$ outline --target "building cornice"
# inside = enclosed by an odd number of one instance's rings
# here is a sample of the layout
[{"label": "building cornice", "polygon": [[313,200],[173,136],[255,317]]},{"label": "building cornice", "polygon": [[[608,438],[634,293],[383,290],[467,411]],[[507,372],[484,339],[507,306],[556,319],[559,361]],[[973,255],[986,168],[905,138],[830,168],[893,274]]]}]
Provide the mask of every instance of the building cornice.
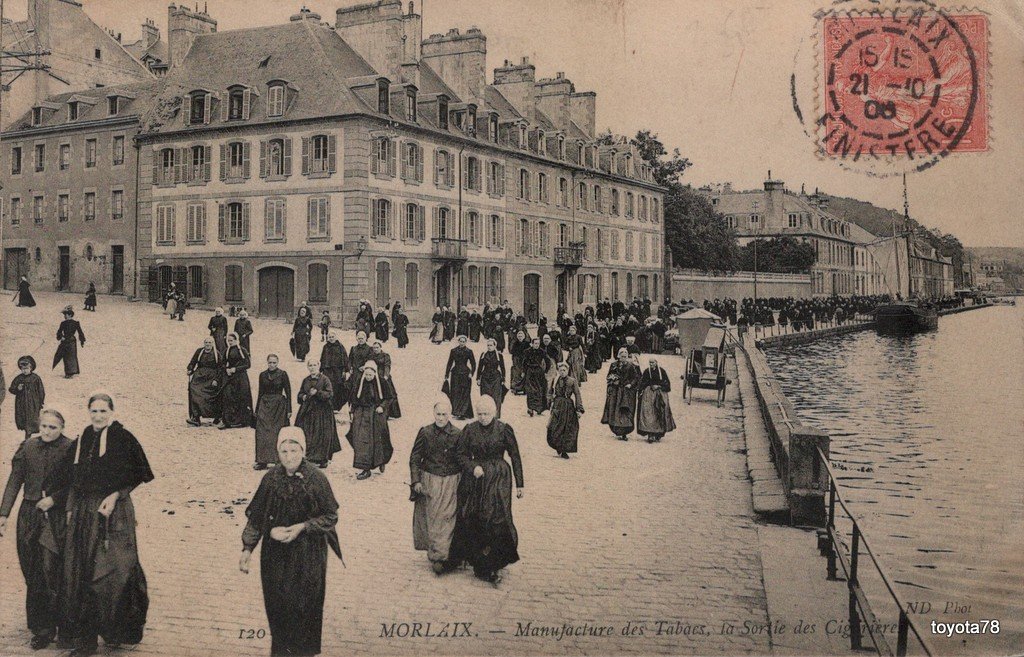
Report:
[{"label": "building cornice", "polygon": [[49,126],[40,126],[17,130],[11,130],[0,133],[0,141],[8,141],[16,139],[36,137],[59,133],[86,131],[139,123],[139,115],[127,115],[129,116],[111,117],[88,121],[77,121],[73,123],[65,123]]}]

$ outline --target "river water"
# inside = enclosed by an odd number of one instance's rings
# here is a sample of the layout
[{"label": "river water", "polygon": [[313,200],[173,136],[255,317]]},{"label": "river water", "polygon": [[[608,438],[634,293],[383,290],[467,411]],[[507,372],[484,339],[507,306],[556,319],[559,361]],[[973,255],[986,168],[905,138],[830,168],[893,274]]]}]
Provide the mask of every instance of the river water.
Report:
[{"label": "river water", "polygon": [[[766,351],[769,363],[804,423],[819,427],[831,434],[831,460],[841,479],[841,489],[905,601],[930,603],[932,609],[914,620],[939,653],[980,655],[1020,653],[1024,646],[1024,302],[1014,307],[994,307],[939,318],[939,331],[907,337],[881,337],[869,331]],[[999,619],[1001,633],[947,638],[931,635],[931,621],[950,622]]]}]

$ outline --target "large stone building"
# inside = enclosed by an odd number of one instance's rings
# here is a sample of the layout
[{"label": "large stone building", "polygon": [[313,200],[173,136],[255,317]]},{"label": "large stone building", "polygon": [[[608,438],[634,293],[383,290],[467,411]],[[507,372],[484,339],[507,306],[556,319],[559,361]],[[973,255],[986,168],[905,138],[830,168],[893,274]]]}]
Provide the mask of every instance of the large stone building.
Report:
[{"label": "large stone building", "polygon": [[140,251],[150,298],[157,299],[173,279],[185,285],[194,305],[242,305],[264,316],[290,316],[301,301],[330,310],[338,321],[349,322],[360,298],[381,306],[400,299],[415,324],[427,323],[436,306],[508,301],[533,319],[609,297],[660,299],[663,238],[663,192],[633,146],[623,141],[599,144],[595,131],[596,94],[578,91],[565,75],[537,80],[533,63],[504,63],[487,83],[486,38],[477,28],[421,38],[421,17],[395,0],[338,9],[333,27],[305,9],[283,25],[196,35],[191,50],[169,72],[140,133]]}]

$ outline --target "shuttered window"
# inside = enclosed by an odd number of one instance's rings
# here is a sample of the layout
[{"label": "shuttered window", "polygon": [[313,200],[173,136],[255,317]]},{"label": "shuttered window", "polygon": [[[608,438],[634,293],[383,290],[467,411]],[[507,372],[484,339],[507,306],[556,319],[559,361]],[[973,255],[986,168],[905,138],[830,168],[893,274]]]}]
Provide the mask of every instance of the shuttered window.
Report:
[{"label": "shuttered window", "polygon": [[328,299],[328,265],[321,263],[311,263],[308,268],[308,300],[313,303],[326,303]]}]

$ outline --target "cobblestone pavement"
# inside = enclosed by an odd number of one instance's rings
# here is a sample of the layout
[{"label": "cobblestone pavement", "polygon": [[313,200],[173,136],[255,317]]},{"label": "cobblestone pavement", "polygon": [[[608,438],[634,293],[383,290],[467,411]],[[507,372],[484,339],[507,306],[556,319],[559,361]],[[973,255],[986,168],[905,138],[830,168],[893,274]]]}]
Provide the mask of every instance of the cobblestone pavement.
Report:
[{"label": "cobblestone pavement", "polygon": [[[339,530],[347,568],[330,558],[323,654],[730,654],[771,652],[768,634],[744,632],[744,625],[765,624],[767,617],[758,542],[744,460],[740,411],[734,390],[721,410],[699,391],[691,407],[682,402],[680,384],[671,394],[678,430],[653,446],[638,438],[619,443],[600,422],[606,369],[586,383],[579,453],[567,462],[557,458],[544,442],[547,417],[527,418],[523,397],[509,397],[503,413],[516,431],[524,461],[526,496],[513,504],[521,561],[509,567],[499,588],[476,580],[468,569],[438,578],[430,570],[424,553],[412,550],[407,460],[416,428],[432,421],[430,408],[450,346],[431,346],[423,333],[414,333],[409,350],[388,345],[404,416],[391,425],[396,457],[385,474],[356,482],[348,443],[326,471],[341,505]],[[248,576],[236,570],[245,506],[262,474],[252,471],[253,431],[186,428],[186,363],[205,335],[209,312],[191,311],[184,322],[172,322],[154,305],[101,297],[98,313],[77,312],[89,341],[80,353],[83,375],[70,380],[49,371],[60,307],[81,297],[43,293],[33,310],[6,305],[0,313],[0,354],[9,382],[18,354],[35,353],[47,390],[47,401],[65,408],[72,437],[86,425],[85,399],[100,386],[114,395],[119,419],[142,440],[157,478],[135,492],[141,560],[149,580],[151,603],[144,642],[130,651],[139,655],[262,655],[270,652],[256,559]],[[0,542],[0,654],[30,654],[23,610],[24,590],[11,530]],[[253,340],[253,385],[268,352],[278,352],[296,390],[306,370],[287,354],[288,323],[256,319]],[[520,629],[563,625],[612,627],[611,636],[520,637]],[[10,396],[3,407],[3,477],[17,442]],[[434,635],[469,622],[469,637],[414,637],[414,622]],[[659,359],[677,384],[683,363],[677,356]],[[351,330],[342,332],[344,346],[355,344]],[[734,634],[721,633],[724,621],[738,627]]]}]

